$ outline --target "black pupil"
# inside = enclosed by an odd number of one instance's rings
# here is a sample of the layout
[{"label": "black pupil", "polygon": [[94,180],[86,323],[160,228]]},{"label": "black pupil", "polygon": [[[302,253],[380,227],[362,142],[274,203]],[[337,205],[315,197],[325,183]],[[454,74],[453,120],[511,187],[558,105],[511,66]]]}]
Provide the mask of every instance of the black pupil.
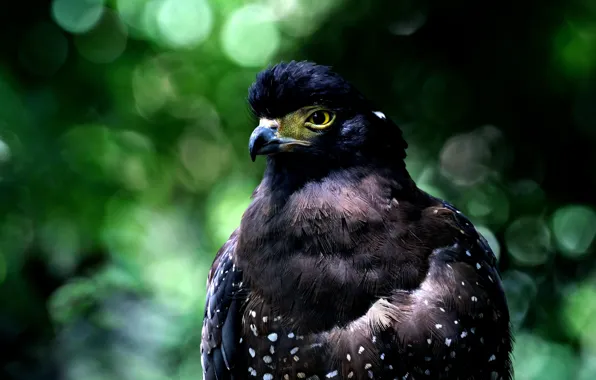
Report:
[{"label": "black pupil", "polygon": [[326,118],[323,112],[317,111],[312,114],[311,119],[314,124],[321,124],[325,123],[326,119]]}]

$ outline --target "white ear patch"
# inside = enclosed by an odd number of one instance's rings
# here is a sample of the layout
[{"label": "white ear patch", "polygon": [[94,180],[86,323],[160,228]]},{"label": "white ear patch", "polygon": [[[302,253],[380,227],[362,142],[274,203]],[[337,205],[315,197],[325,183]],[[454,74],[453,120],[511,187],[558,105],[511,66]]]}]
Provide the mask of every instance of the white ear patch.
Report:
[{"label": "white ear patch", "polygon": [[378,117],[381,119],[386,119],[386,118],[385,114],[379,111],[374,111],[373,113]]}]

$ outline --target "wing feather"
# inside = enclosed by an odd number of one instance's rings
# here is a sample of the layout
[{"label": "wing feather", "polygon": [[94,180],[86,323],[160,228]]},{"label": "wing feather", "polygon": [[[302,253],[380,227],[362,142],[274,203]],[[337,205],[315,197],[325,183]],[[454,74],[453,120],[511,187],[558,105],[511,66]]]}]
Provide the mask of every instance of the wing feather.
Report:
[{"label": "wing feather", "polygon": [[239,234],[236,230],[218,252],[208,276],[208,287],[203,325],[201,348],[203,368],[203,379],[208,380],[230,380],[235,378],[234,374],[239,358],[237,354],[241,345],[241,312],[246,296],[243,286],[242,271],[234,264],[233,255]]}]

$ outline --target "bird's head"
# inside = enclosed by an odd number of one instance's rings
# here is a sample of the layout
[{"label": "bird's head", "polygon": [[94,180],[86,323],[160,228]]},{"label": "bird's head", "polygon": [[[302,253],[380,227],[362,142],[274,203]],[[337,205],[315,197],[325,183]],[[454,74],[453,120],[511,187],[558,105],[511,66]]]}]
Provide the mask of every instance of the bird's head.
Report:
[{"label": "bird's head", "polygon": [[257,155],[269,155],[273,161],[283,160],[305,165],[314,161],[321,165],[345,167],[372,160],[403,162],[407,145],[403,139],[399,128],[382,114],[372,107],[368,100],[348,82],[328,67],[308,62],[281,63],[261,71],[249,90],[248,100],[254,115],[260,122],[250,137],[249,150],[253,162]]}]

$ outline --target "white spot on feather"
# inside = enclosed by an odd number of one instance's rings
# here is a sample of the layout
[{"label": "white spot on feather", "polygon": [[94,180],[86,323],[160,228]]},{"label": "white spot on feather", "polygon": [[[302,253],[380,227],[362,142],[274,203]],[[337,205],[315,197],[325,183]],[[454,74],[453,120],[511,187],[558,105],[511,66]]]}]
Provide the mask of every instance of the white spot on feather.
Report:
[{"label": "white spot on feather", "polygon": [[268,335],[268,339],[272,342],[273,342],[277,341],[278,337],[279,336],[275,333],[272,333]]},{"label": "white spot on feather", "polygon": [[381,119],[385,120],[386,118],[385,114],[383,112],[377,111],[372,112],[378,117]]}]

